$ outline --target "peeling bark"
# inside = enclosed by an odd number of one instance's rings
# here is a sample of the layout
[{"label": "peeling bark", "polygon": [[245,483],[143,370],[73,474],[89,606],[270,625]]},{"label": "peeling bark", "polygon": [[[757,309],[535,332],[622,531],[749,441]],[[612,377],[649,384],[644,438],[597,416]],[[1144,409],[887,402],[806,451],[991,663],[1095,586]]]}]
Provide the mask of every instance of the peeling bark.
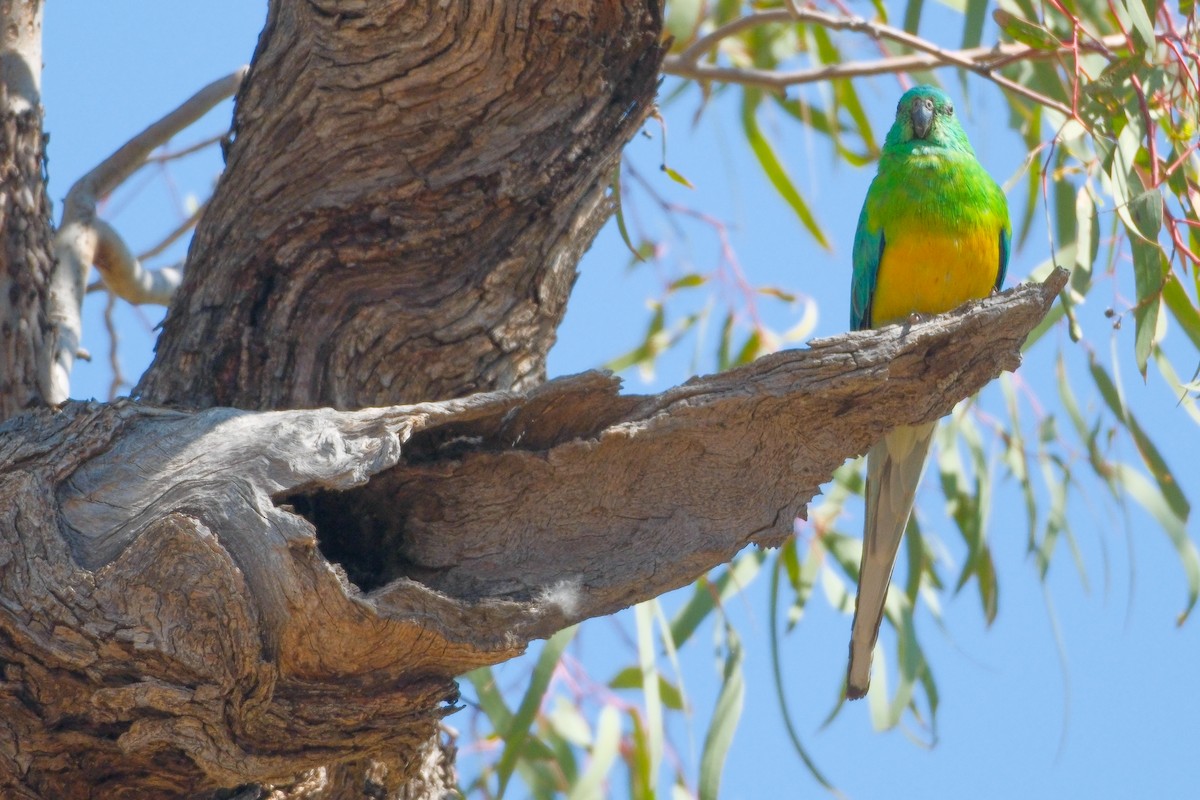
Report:
[{"label": "peeling bark", "polygon": [[[861,453],[891,427],[935,419],[1020,359],[1019,348],[1066,281],[1061,270],[1045,284],[1025,286],[932,320],[826,339],[652,396],[622,396],[613,377],[595,372],[549,382],[528,392],[493,392],[447,401],[344,412],[328,409],[260,413],[218,407],[193,414],[134,404],[77,404],[18,417],[0,429],[0,658],[6,666],[0,700],[0,771],[16,796],[101,797],[120,789],[144,798],[293,778],[302,770],[378,756],[391,764],[428,764],[438,719],[453,708],[455,674],[513,657],[531,640],[685,584],[750,543],[777,545],[790,533],[792,520],[845,458]],[[113,784],[80,788],[81,776],[112,775]],[[338,550],[357,584],[324,554]]]}]

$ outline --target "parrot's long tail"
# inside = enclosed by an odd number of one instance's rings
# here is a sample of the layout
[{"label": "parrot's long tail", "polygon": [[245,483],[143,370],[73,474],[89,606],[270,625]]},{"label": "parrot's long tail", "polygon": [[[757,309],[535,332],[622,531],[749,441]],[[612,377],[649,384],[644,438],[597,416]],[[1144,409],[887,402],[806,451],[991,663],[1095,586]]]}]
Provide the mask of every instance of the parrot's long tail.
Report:
[{"label": "parrot's long tail", "polygon": [[888,589],[900,542],[912,509],[915,495],[929,450],[936,422],[923,425],[896,428],[869,451],[866,490],[866,511],[863,548],[855,613],[850,644],[847,680],[847,698],[858,699],[865,695],[869,686],[872,655],[883,617]]}]

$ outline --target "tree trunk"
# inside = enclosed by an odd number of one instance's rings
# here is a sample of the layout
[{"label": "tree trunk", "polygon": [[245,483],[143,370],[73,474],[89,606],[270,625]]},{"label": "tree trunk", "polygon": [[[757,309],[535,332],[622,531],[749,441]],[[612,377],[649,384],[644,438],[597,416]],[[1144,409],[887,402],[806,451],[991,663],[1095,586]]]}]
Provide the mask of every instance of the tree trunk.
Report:
[{"label": "tree trunk", "polygon": [[40,91],[42,8],[40,1],[0,0],[0,215],[0,421],[42,403],[43,395],[39,379],[49,351],[51,330],[46,314],[49,279],[53,262],[50,208],[45,182],[45,158]]},{"label": "tree trunk", "polygon": [[[656,2],[272,2],[253,66],[240,94],[226,171],[194,241],[184,286],[170,313],[155,363],[140,384],[141,402],[75,403],[16,416],[0,429],[0,797],[60,798],[213,796],[236,797],[437,797],[452,784],[452,748],[439,741],[439,720],[455,709],[457,674],[519,655],[529,641],[685,584],[751,543],[777,545],[831,471],[896,425],[931,421],[1019,359],[1019,347],[1065,281],[1063,274],[931,321],[829,339],[650,397],[621,396],[612,377],[595,372],[542,384],[545,358],[582,254],[610,209],[604,186],[624,143],[648,114],[662,52]],[[17,320],[29,331],[12,364],[42,357],[49,229],[40,168],[40,116],[7,114],[5,164],[4,275],[21,279]],[[27,369],[4,393],[6,408],[23,409],[39,399]]]},{"label": "tree trunk", "polygon": [[457,397],[484,390],[529,388],[544,380],[545,358],[576,276],[576,263],[612,209],[604,189],[624,145],[650,112],[659,75],[661,23],[657,0],[555,0],[551,2],[299,2],[275,0],[238,101],[226,172],[194,239],[183,287],[167,317],[156,358],[137,390],[144,401],[195,408],[226,404],[242,408],[361,407]]}]

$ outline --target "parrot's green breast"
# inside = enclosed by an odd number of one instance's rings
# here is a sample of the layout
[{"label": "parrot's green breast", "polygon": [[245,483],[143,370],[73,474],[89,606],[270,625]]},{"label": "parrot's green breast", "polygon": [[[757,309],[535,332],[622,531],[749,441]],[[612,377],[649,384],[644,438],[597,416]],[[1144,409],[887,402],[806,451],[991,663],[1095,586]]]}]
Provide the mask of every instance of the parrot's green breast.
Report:
[{"label": "parrot's green breast", "polygon": [[935,314],[951,310],[966,301],[987,296],[999,282],[1003,261],[1001,234],[1007,225],[1007,217],[996,214],[991,190],[1000,191],[971,155],[911,153],[900,166],[880,173],[867,198],[867,225],[880,234],[883,244],[876,271],[870,325],[878,326],[906,318],[912,313]]}]

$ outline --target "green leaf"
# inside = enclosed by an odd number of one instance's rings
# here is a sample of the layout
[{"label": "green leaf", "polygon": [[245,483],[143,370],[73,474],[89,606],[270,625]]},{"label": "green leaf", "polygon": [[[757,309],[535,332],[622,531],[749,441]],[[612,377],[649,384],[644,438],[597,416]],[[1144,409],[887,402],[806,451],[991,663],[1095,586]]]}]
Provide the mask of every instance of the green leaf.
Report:
[{"label": "green leaf", "polygon": [[[1025,199],[1018,224],[1014,228],[1016,232],[1015,250],[1020,250],[1024,245],[1032,229],[1032,221],[1040,198],[1042,167],[1036,153],[1032,148],[1022,165],[1026,175],[1026,186]],[[1028,123],[1027,143],[1030,137],[1040,137],[1043,117],[1039,113]]]},{"label": "green leaf", "polygon": [[1093,267],[1099,248],[1099,229],[1095,204],[1087,186],[1079,188],[1075,199],[1074,216],[1076,223],[1076,234],[1075,261],[1071,279],[1071,286],[1074,291],[1084,296],[1090,288]]},{"label": "green leaf", "polygon": [[655,794],[657,776],[651,770],[651,760],[649,743],[642,717],[635,707],[631,707],[626,710],[630,720],[631,734],[620,749],[620,754],[626,763],[629,780],[629,795],[632,800],[640,800],[644,798],[653,798]]},{"label": "green leaf", "polygon": [[716,606],[718,598],[722,603],[743,590],[754,580],[766,558],[766,552],[759,550],[753,550],[739,556],[714,579],[703,577],[694,584],[692,595],[687,603],[677,612],[670,625],[672,641],[676,649],[681,648]]},{"label": "green leaf", "polygon": [[1163,301],[1190,340],[1196,348],[1200,350],[1200,311],[1192,302],[1175,272],[1170,272],[1166,277],[1163,287]]},{"label": "green leaf", "polygon": [[715,22],[718,24],[723,24],[730,21],[736,17],[740,16],[741,4],[741,0],[718,0],[715,16]]},{"label": "green leaf", "polygon": [[632,242],[625,221],[623,210],[623,202],[621,190],[620,173],[621,166],[619,162],[613,169],[611,184],[611,193],[616,205],[615,215],[619,232],[626,246],[638,262],[646,260]]},{"label": "green leaf", "polygon": [[747,364],[754,360],[759,354],[762,348],[762,338],[759,330],[754,330],[749,335],[737,354],[732,363],[734,366]]},{"label": "green leaf", "polygon": [[831,137],[845,129],[835,117],[828,114],[822,109],[814,106],[801,99],[773,93],[771,97],[782,110],[798,122],[817,132]]},{"label": "green leaf", "polygon": [[989,626],[994,623],[998,610],[998,586],[993,559],[989,548],[984,547],[977,559],[975,567],[975,574],[979,591],[982,608],[986,624]]},{"label": "green leaf", "polygon": [[[657,689],[662,705],[673,710],[684,710],[683,698],[679,688],[673,684],[664,676],[660,674]],[[623,689],[634,690],[643,688],[642,674],[639,668],[630,666],[622,669],[608,682],[608,686],[613,689]]]},{"label": "green leaf", "polygon": [[[1163,218],[1162,196],[1157,190],[1152,189],[1140,193],[1128,201],[1124,208],[1118,205],[1118,210],[1126,224],[1132,252],[1137,300],[1134,310],[1135,324],[1135,353],[1137,367],[1144,379],[1150,354],[1155,342],[1164,281],[1169,269],[1169,263],[1157,241]],[[1119,159],[1114,161],[1112,172],[1114,177],[1123,173],[1118,164]]]},{"label": "green leaf", "polygon": [[696,273],[690,273],[671,282],[666,289],[669,291],[673,291],[684,288],[690,288],[702,286],[707,282],[707,277]]},{"label": "green leaf", "polygon": [[1171,508],[1170,504],[1159,489],[1138,472],[1127,465],[1118,463],[1113,465],[1114,474],[1125,491],[1140,505],[1151,514],[1168,535],[1178,554],[1188,586],[1188,599],[1185,607],[1175,621],[1182,626],[1200,598],[1200,555],[1195,544],[1187,535],[1186,520],[1178,517]]},{"label": "green leaf", "polygon": [[1177,398],[1179,403],[1192,419],[1195,424],[1200,425],[1200,409],[1192,395],[1196,388],[1189,389],[1183,385],[1169,360],[1160,348],[1156,348],[1155,358],[1160,374],[1166,382],[1173,395]]},{"label": "green leaf", "polygon": [[908,0],[903,23],[904,30],[915,35],[918,31],[919,25],[924,3],[924,0]]},{"label": "green leaf", "polygon": [[1054,218],[1056,225],[1055,235],[1059,248],[1075,240],[1077,223],[1075,211],[1077,199],[1074,186],[1066,181],[1056,181],[1051,186],[1054,205]]},{"label": "green leaf", "polygon": [[1109,110],[1114,112],[1121,107],[1123,97],[1130,91],[1131,79],[1138,71],[1139,63],[1132,59],[1117,59],[1110,62],[1094,80],[1086,83],[1083,87],[1084,94],[1098,101]]},{"label": "green leaf", "polygon": [[898,725],[905,709],[911,706],[916,683],[924,663],[924,659],[916,635],[911,606],[901,611],[897,639],[897,646],[899,663],[897,688],[888,705],[888,717],[885,727],[890,728]]},{"label": "green leaf", "polygon": [[700,765],[699,800],[717,800],[725,760],[743,710],[745,691],[745,685],[742,667],[743,656],[741,643],[734,629],[726,623],[725,629],[726,643],[726,655],[723,673],[723,682],[703,746]]},{"label": "green leaf", "polygon": [[1005,444],[1005,460],[1012,475],[1021,489],[1025,505],[1028,535],[1027,542],[1028,548],[1033,549],[1037,527],[1037,502],[1032,486],[1029,463],[1020,417],[1020,405],[1014,385],[1014,379],[1010,374],[1006,373],[1000,376],[1000,385],[1006,404],[1010,422],[1004,434]]},{"label": "green leaf", "polygon": [[635,611],[640,677],[645,704],[649,762],[648,770],[653,779],[657,777],[663,753],[663,713],[660,686],[662,679],[657,669],[653,632],[654,628],[653,605],[658,601],[652,600],[637,604]]},{"label": "green leaf", "polygon": [[1159,451],[1126,404],[1119,387],[1100,363],[1093,356],[1089,362],[1090,373],[1108,407],[1128,430],[1145,464],[1158,484],[1173,513],[1185,522],[1190,514],[1190,504],[1174,475]]},{"label": "green leaf", "polygon": [[1061,320],[1066,316],[1066,306],[1062,302],[1053,307],[1041,321],[1027,337],[1025,342],[1022,346],[1022,352],[1026,352],[1043,337],[1045,333],[1055,326]]},{"label": "green leaf", "polygon": [[993,14],[993,18],[1002,31],[1015,41],[1040,50],[1057,50],[1062,45],[1055,36],[1043,27],[1020,18],[1002,9],[997,9]]},{"label": "green leaf", "polygon": [[867,155],[871,160],[878,159],[880,152],[880,148],[876,139],[869,119],[855,89],[854,82],[847,80],[837,80],[832,82],[833,94],[836,102],[849,113],[866,148]]},{"label": "green leaf", "polygon": [[1163,218],[1163,199],[1158,189],[1149,189],[1136,197],[1129,202],[1130,213],[1139,233],[1149,242],[1157,242],[1159,232],[1161,231]]},{"label": "green leaf", "polygon": [[778,287],[764,286],[759,288],[755,291],[765,296],[773,297],[785,303],[795,303],[798,297],[793,293],[788,292]]},{"label": "green leaf", "polygon": [[[1069,470],[1063,465],[1058,465],[1062,472],[1061,476],[1053,471],[1057,463],[1047,457],[1041,461],[1042,476],[1050,501],[1040,544],[1036,550],[1036,559],[1041,580],[1045,580],[1059,535],[1067,529],[1066,507],[1068,487],[1070,483]],[[1086,573],[1080,574],[1086,587],[1087,583]]]},{"label": "green leaf", "polygon": [[808,206],[796,189],[778,157],[773,147],[763,134],[758,125],[756,114],[761,92],[748,89],[743,92],[742,121],[747,140],[770,182],[796,214],[802,224],[823,248],[830,249],[830,245]]},{"label": "green leaf", "polygon": [[695,187],[689,180],[676,170],[664,164],[660,167],[672,180],[690,189],[694,189]]},{"label": "green leaf", "polygon": [[654,609],[656,623],[659,629],[659,634],[665,653],[673,671],[676,683],[672,684],[664,678],[661,681],[660,692],[664,705],[675,710],[685,711],[689,709],[685,688],[683,672],[674,643],[670,624],[663,611],[661,603],[655,603]]},{"label": "green leaf", "polygon": [[674,39],[671,49],[675,51],[683,49],[695,38],[699,27],[703,19],[705,3],[700,0],[673,0],[667,5],[664,23],[664,32]]},{"label": "green leaf", "polygon": [[656,355],[663,349],[664,343],[660,335],[665,327],[665,305],[656,301],[653,305],[653,313],[642,343],[627,353],[605,364],[606,368],[614,372],[619,372],[631,366],[652,363]]},{"label": "green leaf", "polygon": [[1154,45],[1155,41],[1155,31],[1153,23],[1142,0],[1122,0],[1115,5],[1124,8],[1133,27],[1135,36],[1140,39],[1139,45],[1142,51]]},{"label": "green leaf", "polygon": [[554,707],[548,715],[549,720],[554,729],[567,741],[579,747],[589,747],[592,743],[592,734],[589,724],[574,702],[565,697],[560,696],[555,698]]},{"label": "green leaf", "polygon": [[[813,777],[821,786],[840,797],[841,795],[819,769],[802,743],[792,718],[786,695],[783,674],[781,650],[779,646],[779,614],[780,574],[784,571],[782,563],[777,559],[772,569],[769,593],[769,642],[772,664],[772,673],[777,703],[783,718],[784,724],[793,748]],[[826,542],[837,535],[830,533],[821,539]]]},{"label": "green leaf", "polygon": [[482,667],[467,673],[464,677],[473,685],[480,707],[489,719],[495,731],[505,730],[511,726],[512,714],[497,687],[491,667]]},{"label": "green leaf", "polygon": [[[789,632],[801,619],[805,608],[814,588],[821,566],[822,560],[817,557],[808,557],[798,564],[798,568],[794,576],[789,572],[789,580],[792,584],[795,598],[788,612],[786,627]],[[789,544],[795,542],[794,538],[789,540]],[[799,548],[793,548],[794,554]]]},{"label": "green leaf", "polygon": [[1105,401],[1130,432],[1146,465],[1155,479],[1153,484],[1130,466],[1118,463],[1106,465],[1114,490],[1119,489],[1130,496],[1151,514],[1168,535],[1176,549],[1185,573],[1189,589],[1188,602],[1177,623],[1182,624],[1195,606],[1200,593],[1200,554],[1187,534],[1186,528],[1190,512],[1190,505],[1162,456],[1125,405],[1120,387],[1096,361],[1092,359],[1092,375]]},{"label": "green leaf", "polygon": [[1134,310],[1135,324],[1135,348],[1136,366],[1144,379],[1146,375],[1148,361],[1155,342],[1164,280],[1170,268],[1166,257],[1159,246],[1131,237],[1131,247],[1133,256],[1137,302]]},{"label": "green leaf", "polygon": [[[990,576],[983,574],[991,568],[991,558],[986,541],[986,529],[991,481],[988,477],[988,466],[979,432],[961,407],[938,430],[938,467],[948,510],[968,547],[968,554],[955,587],[957,593],[972,576],[977,578],[984,611],[989,623],[994,619],[996,603],[994,573]],[[959,444],[966,446],[971,457],[973,475],[969,475],[959,455]]]},{"label": "green leaf", "polygon": [[729,368],[732,364],[731,350],[732,344],[732,335],[734,324],[734,317],[732,311],[726,313],[722,324],[721,331],[718,341],[717,356],[717,367],[718,371],[723,371]]},{"label": "green leaf", "polygon": [[528,732],[541,703],[562,653],[577,631],[578,626],[571,626],[555,634],[545,643],[532,671],[530,682],[516,712],[500,736],[506,744],[496,767],[499,784],[497,800],[503,797],[514,769],[528,742]]},{"label": "green leaf", "polygon": [[610,705],[604,707],[600,713],[595,742],[590,755],[589,763],[583,774],[568,795],[568,800],[602,800],[606,795],[604,788],[605,779],[616,760],[619,751],[620,739],[620,718],[616,708]]},{"label": "green leaf", "polygon": [[961,45],[963,49],[977,47],[982,39],[982,34],[989,0],[967,0],[967,11],[964,21],[964,31]]}]

